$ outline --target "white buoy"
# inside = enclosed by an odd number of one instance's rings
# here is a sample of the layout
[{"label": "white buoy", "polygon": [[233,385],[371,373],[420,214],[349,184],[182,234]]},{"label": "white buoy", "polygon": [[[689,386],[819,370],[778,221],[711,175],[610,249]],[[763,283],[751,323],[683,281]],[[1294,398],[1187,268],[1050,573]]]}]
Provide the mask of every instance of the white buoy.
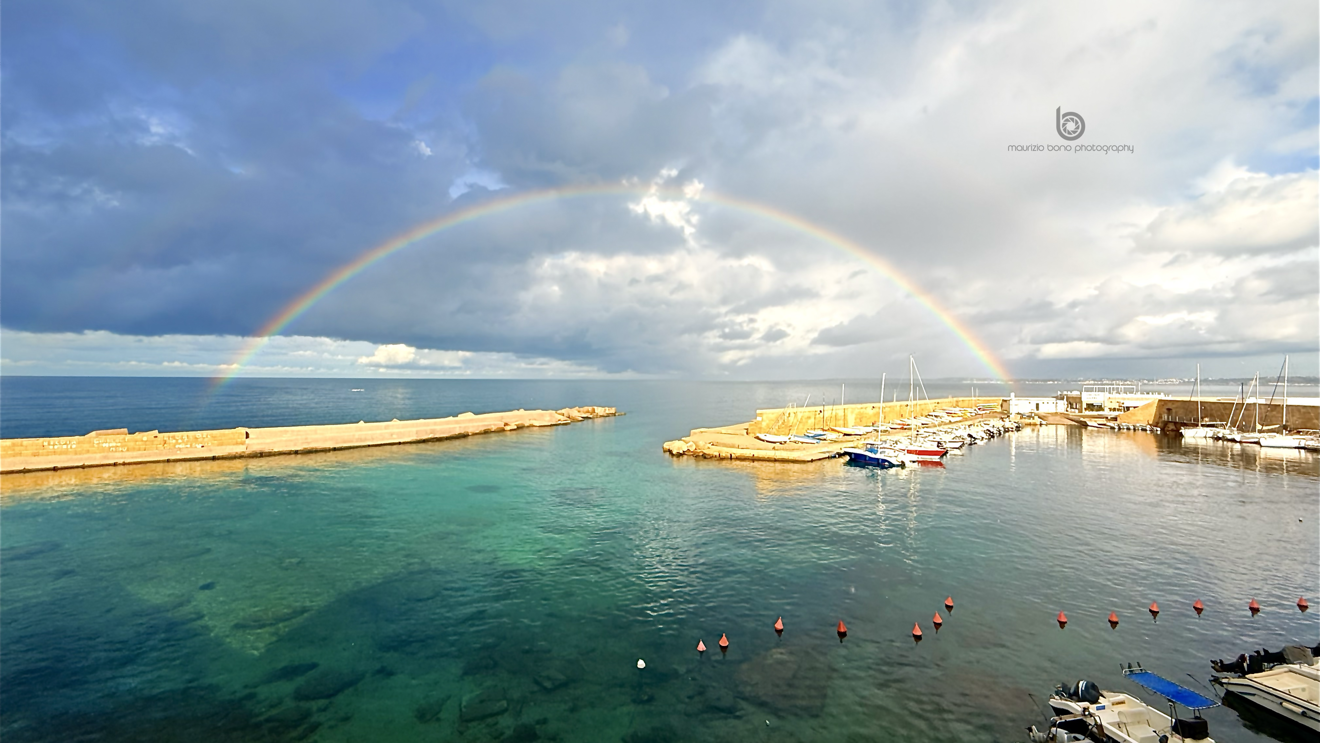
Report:
[{"label": "white buoy", "polygon": [[639,669],[643,669],[647,666],[646,665],[643,659],[639,659],[637,662],[637,668]]}]

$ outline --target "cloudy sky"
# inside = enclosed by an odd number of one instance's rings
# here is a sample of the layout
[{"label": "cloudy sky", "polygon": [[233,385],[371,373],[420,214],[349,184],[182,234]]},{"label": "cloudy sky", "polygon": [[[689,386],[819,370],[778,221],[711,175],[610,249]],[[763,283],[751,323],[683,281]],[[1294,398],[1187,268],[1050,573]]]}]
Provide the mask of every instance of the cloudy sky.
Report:
[{"label": "cloudy sky", "polygon": [[[123,0],[5,0],[3,17],[0,287],[0,370],[7,374],[214,374],[228,371],[272,317],[364,252],[427,221],[509,199],[512,203],[418,241],[373,264],[320,298],[252,355],[243,372],[254,375],[605,376],[816,378],[904,373],[911,352],[927,376],[992,376],[990,367],[945,319],[964,330],[1015,376],[1146,375],[1273,373],[1286,352],[1296,374],[1316,374],[1320,331],[1319,48],[1316,2],[1015,3],[703,2],[292,0]],[[1083,116],[1084,136],[1070,143],[1055,131],[1058,110]],[[821,237],[824,230],[862,247],[869,260]],[[548,189],[579,195],[517,201]]]}]

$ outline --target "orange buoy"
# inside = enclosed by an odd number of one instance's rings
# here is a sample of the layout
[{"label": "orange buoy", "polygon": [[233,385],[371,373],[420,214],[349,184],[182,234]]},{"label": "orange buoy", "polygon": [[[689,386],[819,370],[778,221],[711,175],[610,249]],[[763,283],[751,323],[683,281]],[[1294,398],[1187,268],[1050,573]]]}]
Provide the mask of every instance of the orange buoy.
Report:
[{"label": "orange buoy", "polygon": [[845,624],[841,619],[838,623],[836,631],[838,635],[841,643],[847,634],[847,629]]},{"label": "orange buoy", "polygon": [[1116,629],[1119,623],[1119,619],[1116,612],[1111,612],[1108,618],[1108,621],[1112,629]]},{"label": "orange buoy", "polygon": [[946,598],[944,605],[947,611],[951,612],[954,607],[954,602],[951,596]]},{"label": "orange buoy", "polygon": [[782,617],[779,617],[775,623],[774,628],[777,634],[782,634],[784,627],[782,620]]},{"label": "orange buoy", "polygon": [[1249,609],[1252,616],[1254,616],[1259,613],[1261,608],[1257,601],[1253,598],[1249,604]]},{"label": "orange buoy", "polygon": [[1308,611],[1309,605],[1304,597],[1299,597],[1299,598],[1296,604],[1300,611],[1304,612]]},{"label": "orange buoy", "polygon": [[718,642],[719,647],[723,650],[727,650],[729,643],[728,639],[726,634],[722,633],[720,640]]},{"label": "orange buoy", "polygon": [[1068,620],[1063,610],[1061,610],[1057,617],[1057,621],[1061,630],[1066,626]]},{"label": "orange buoy", "polygon": [[697,647],[697,651],[700,653],[704,653],[707,649],[702,640],[699,640]]},{"label": "orange buoy", "polygon": [[1158,615],[1160,611],[1157,602],[1153,602],[1148,609],[1153,619],[1157,619]]},{"label": "orange buoy", "polygon": [[1198,599],[1194,602],[1193,607],[1198,617],[1203,613],[1204,607],[1202,601]]},{"label": "orange buoy", "polygon": [[941,627],[943,623],[943,618],[937,610],[934,615],[932,621],[933,625],[937,632],[938,632]]},{"label": "orange buoy", "polygon": [[916,642],[921,642],[923,635],[921,628],[919,627],[919,623],[914,622],[914,626],[912,632],[912,636]]}]

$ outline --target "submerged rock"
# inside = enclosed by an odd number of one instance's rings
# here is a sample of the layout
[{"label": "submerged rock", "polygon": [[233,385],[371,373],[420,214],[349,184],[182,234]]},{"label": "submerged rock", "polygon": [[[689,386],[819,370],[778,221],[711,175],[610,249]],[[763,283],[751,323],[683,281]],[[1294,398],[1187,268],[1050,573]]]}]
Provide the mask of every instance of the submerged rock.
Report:
[{"label": "submerged rock", "polygon": [[460,720],[464,722],[473,722],[498,716],[507,712],[509,705],[503,689],[491,688],[474,693],[463,698],[460,710]]},{"label": "submerged rock", "polygon": [[424,723],[432,721],[438,717],[451,697],[451,695],[444,695],[433,699],[425,701],[418,705],[414,713],[416,719],[420,722]]},{"label": "submerged rock", "polygon": [[743,664],[736,673],[741,695],[753,701],[782,713],[809,716],[819,716],[825,705],[831,669],[827,660],[819,654],[803,650],[791,650],[783,648],[774,648]]},{"label": "submerged rock", "polygon": [[307,607],[284,607],[275,609],[268,609],[256,612],[234,623],[232,627],[239,630],[258,630],[282,624],[307,614],[311,609]]},{"label": "submerged rock", "polygon": [[324,668],[310,675],[294,689],[293,698],[299,701],[305,701],[329,699],[358,684],[365,676],[364,672],[351,670]]},{"label": "submerged rock", "polygon": [[216,586],[216,581],[208,581],[198,586],[198,590],[204,591],[208,591],[213,590]]},{"label": "submerged rock", "polygon": [[569,679],[563,674],[554,670],[548,670],[534,677],[535,683],[542,689],[546,691],[553,691],[563,687],[569,683]]},{"label": "submerged rock", "polygon": [[315,662],[287,664],[271,671],[264,676],[259,683],[263,685],[273,683],[288,681],[304,676],[319,667],[319,663]]}]

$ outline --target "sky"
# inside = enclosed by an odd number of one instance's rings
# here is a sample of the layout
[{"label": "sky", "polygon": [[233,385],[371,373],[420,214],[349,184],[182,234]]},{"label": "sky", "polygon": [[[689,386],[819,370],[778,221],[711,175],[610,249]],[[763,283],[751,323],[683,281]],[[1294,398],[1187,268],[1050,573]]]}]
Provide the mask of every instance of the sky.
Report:
[{"label": "sky", "polygon": [[[1316,2],[1047,3],[699,2],[304,0],[122,0],[5,0],[0,36],[0,374],[803,379],[905,375],[912,354],[926,377],[1164,377],[1273,375],[1286,353],[1293,374],[1320,374],[1320,22]],[[452,223],[346,273],[368,251],[447,217]],[[1080,139],[1061,126],[1067,112],[1085,120]],[[337,276],[343,280],[292,312]]]}]

